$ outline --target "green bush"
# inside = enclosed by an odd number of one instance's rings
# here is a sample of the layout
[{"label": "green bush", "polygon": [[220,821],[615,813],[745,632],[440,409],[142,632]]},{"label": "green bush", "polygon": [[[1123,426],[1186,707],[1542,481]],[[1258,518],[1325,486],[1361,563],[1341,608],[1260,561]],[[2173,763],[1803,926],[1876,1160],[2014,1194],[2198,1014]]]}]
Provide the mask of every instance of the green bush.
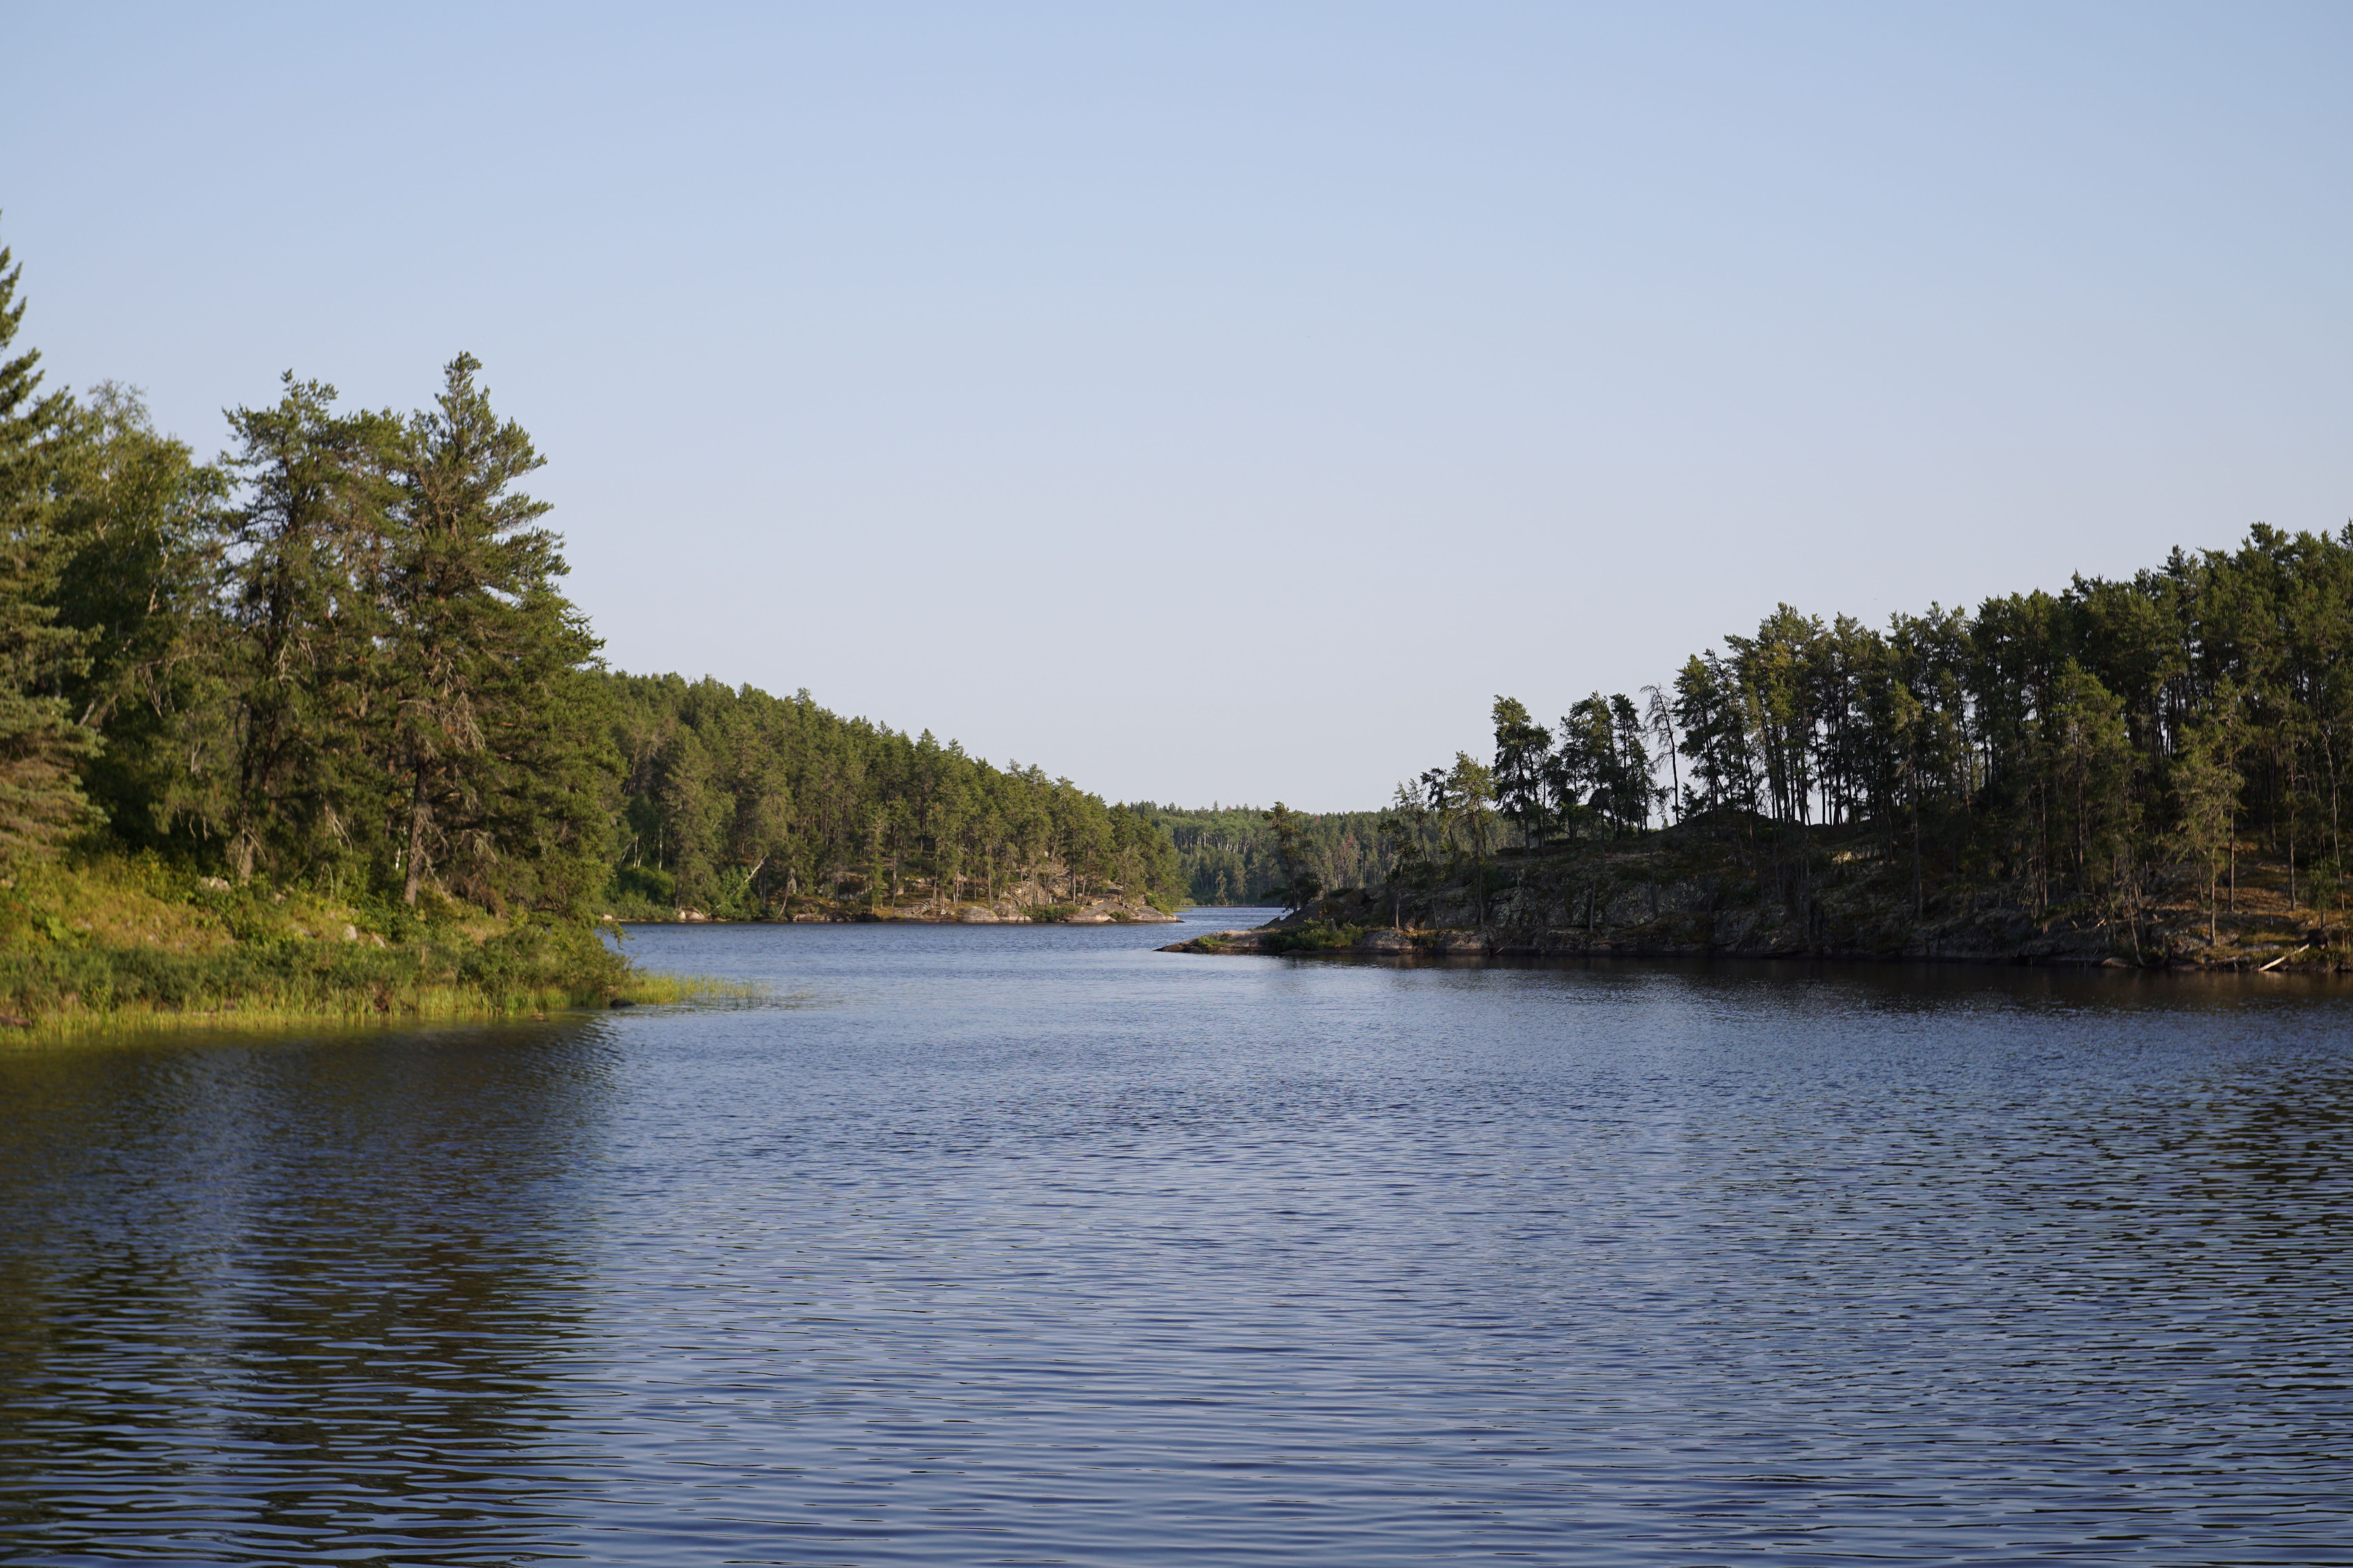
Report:
[{"label": "green bush", "polygon": [[675,917],[677,903],[675,877],[670,872],[648,866],[624,866],[616,868],[604,895],[605,911],[625,919],[670,920]]},{"label": "green bush", "polygon": [[1264,951],[1276,953],[1301,952],[1325,952],[1354,947],[1362,938],[1366,928],[1322,921],[1314,921],[1293,927],[1277,929],[1266,934]]}]

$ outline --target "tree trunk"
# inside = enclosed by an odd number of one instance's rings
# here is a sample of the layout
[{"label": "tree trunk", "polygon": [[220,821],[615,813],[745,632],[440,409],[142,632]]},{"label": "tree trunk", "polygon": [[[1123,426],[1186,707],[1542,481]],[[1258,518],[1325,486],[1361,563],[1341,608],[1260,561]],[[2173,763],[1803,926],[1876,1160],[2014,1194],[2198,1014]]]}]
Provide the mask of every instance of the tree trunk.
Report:
[{"label": "tree trunk", "polygon": [[2330,778],[2331,853],[2332,870],[2330,904],[2332,909],[2341,909],[2341,893],[2344,873],[2338,816],[2338,793],[2332,732],[2323,739],[2328,763]]},{"label": "tree trunk", "polygon": [[416,903],[426,864],[424,843],[428,813],[425,801],[426,773],[421,767],[414,778],[403,902],[413,908]]},{"label": "tree trunk", "polygon": [[1925,920],[1925,889],[1922,856],[1920,810],[1915,788],[1913,804],[1913,839],[1915,898],[1915,921]]}]

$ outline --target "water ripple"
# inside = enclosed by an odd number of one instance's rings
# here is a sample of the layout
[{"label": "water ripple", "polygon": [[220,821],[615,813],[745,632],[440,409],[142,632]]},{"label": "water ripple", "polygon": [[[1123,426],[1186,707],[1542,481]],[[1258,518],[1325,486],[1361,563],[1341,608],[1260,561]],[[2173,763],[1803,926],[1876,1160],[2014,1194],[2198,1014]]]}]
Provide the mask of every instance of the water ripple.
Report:
[{"label": "water ripple", "polygon": [[1161,956],[1158,931],[760,928],[649,932],[651,963],[769,981],[795,1006],[653,1013],[511,1028],[277,1040],[157,1040],[0,1058],[0,1559],[14,1563],[1662,1563],[2352,1562],[2348,1135],[2348,994],[2325,986],[1989,971],[1740,967],[1429,970]]}]

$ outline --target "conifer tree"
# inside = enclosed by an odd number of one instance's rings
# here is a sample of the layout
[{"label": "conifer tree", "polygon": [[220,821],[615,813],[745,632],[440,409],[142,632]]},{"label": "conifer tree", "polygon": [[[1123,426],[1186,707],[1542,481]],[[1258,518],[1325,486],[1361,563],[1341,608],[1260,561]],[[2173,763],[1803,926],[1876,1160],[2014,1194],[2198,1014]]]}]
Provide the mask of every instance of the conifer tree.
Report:
[{"label": "conifer tree", "polygon": [[2186,728],[2183,745],[2175,760],[2172,784],[2178,810],[2174,840],[2181,858],[2203,875],[2210,942],[2217,939],[2220,883],[2223,865],[2230,855],[2232,832],[2239,812],[2242,780],[2238,766],[2240,719],[2238,693],[2227,681],[2209,714]]},{"label": "conifer tree", "polygon": [[395,466],[398,495],[385,574],[388,652],[375,678],[387,703],[387,764],[396,790],[391,815],[406,902],[437,877],[461,896],[501,909],[512,899],[539,909],[572,910],[596,887],[604,845],[603,780],[614,766],[602,687],[586,675],[600,646],[556,584],[568,571],[555,533],[537,524],[549,508],[515,487],[543,463],[522,426],[494,415],[472,355],[461,353],[445,367],[445,385],[433,408],[413,416],[400,438]]},{"label": "conifer tree", "polygon": [[0,247],[0,864],[47,854],[90,815],[74,768],[96,749],[93,733],[70,717],[57,685],[78,665],[80,638],[57,624],[54,605],[60,555],[53,521],[54,475],[70,432],[71,400],[62,392],[41,395],[37,350],[7,356],[26,307],[14,298],[21,270]]},{"label": "conifer tree", "polygon": [[1608,701],[1596,692],[1572,705],[1558,725],[1559,748],[1551,763],[1553,787],[1565,813],[1581,819],[1598,817],[1605,824],[1613,824],[1617,773],[1612,720]]},{"label": "conifer tree", "polygon": [[1321,897],[1324,888],[1309,865],[1300,816],[1279,800],[1265,816],[1273,837],[1273,855],[1282,878],[1282,885],[1276,892],[1286,910],[1303,910]]},{"label": "conifer tree", "polygon": [[1653,682],[1641,688],[1644,700],[1643,721],[1651,742],[1657,745],[1670,766],[1669,783],[1662,803],[1670,819],[1680,816],[1683,807],[1678,760],[1679,741],[1673,706],[1663,687]]},{"label": "conifer tree", "polygon": [[1519,828],[1524,846],[1537,847],[1544,837],[1545,766],[1553,742],[1550,731],[1533,721],[1524,703],[1498,695],[1491,711],[1495,748],[1492,776],[1501,813]]},{"label": "conifer tree", "polygon": [[1630,699],[1622,693],[1611,695],[1609,705],[1614,743],[1611,755],[1613,770],[1611,796],[1619,823],[1626,831],[1638,832],[1647,826],[1650,812],[1657,795],[1651,761],[1644,745],[1644,727]]},{"label": "conifer tree", "polygon": [[383,721],[377,644],[385,628],[382,610],[390,442],[397,427],[388,414],[337,415],[334,387],[285,374],[280,402],[267,409],[232,409],[227,416],[241,448],[227,464],[246,488],[245,502],[231,517],[223,660],[232,692],[222,748],[235,757],[217,809],[231,866],[241,881],[261,868],[292,876],[348,859],[381,859],[375,755]]}]

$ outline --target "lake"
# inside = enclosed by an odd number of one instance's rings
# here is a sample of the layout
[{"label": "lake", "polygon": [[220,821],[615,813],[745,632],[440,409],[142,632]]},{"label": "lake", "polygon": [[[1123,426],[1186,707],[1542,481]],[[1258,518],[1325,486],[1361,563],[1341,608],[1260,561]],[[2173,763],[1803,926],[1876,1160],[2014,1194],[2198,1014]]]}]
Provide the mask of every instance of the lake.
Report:
[{"label": "lake", "polygon": [[1158,944],[1261,914],[1210,910],[1189,928],[720,927],[639,929],[640,963],[769,982],[776,999],[476,1028],[144,1039],[0,1053],[0,1562],[1148,1564],[2090,1563],[2352,1563],[2353,988],[2313,980],[1911,966],[1629,963],[1461,969],[1159,954]]}]

